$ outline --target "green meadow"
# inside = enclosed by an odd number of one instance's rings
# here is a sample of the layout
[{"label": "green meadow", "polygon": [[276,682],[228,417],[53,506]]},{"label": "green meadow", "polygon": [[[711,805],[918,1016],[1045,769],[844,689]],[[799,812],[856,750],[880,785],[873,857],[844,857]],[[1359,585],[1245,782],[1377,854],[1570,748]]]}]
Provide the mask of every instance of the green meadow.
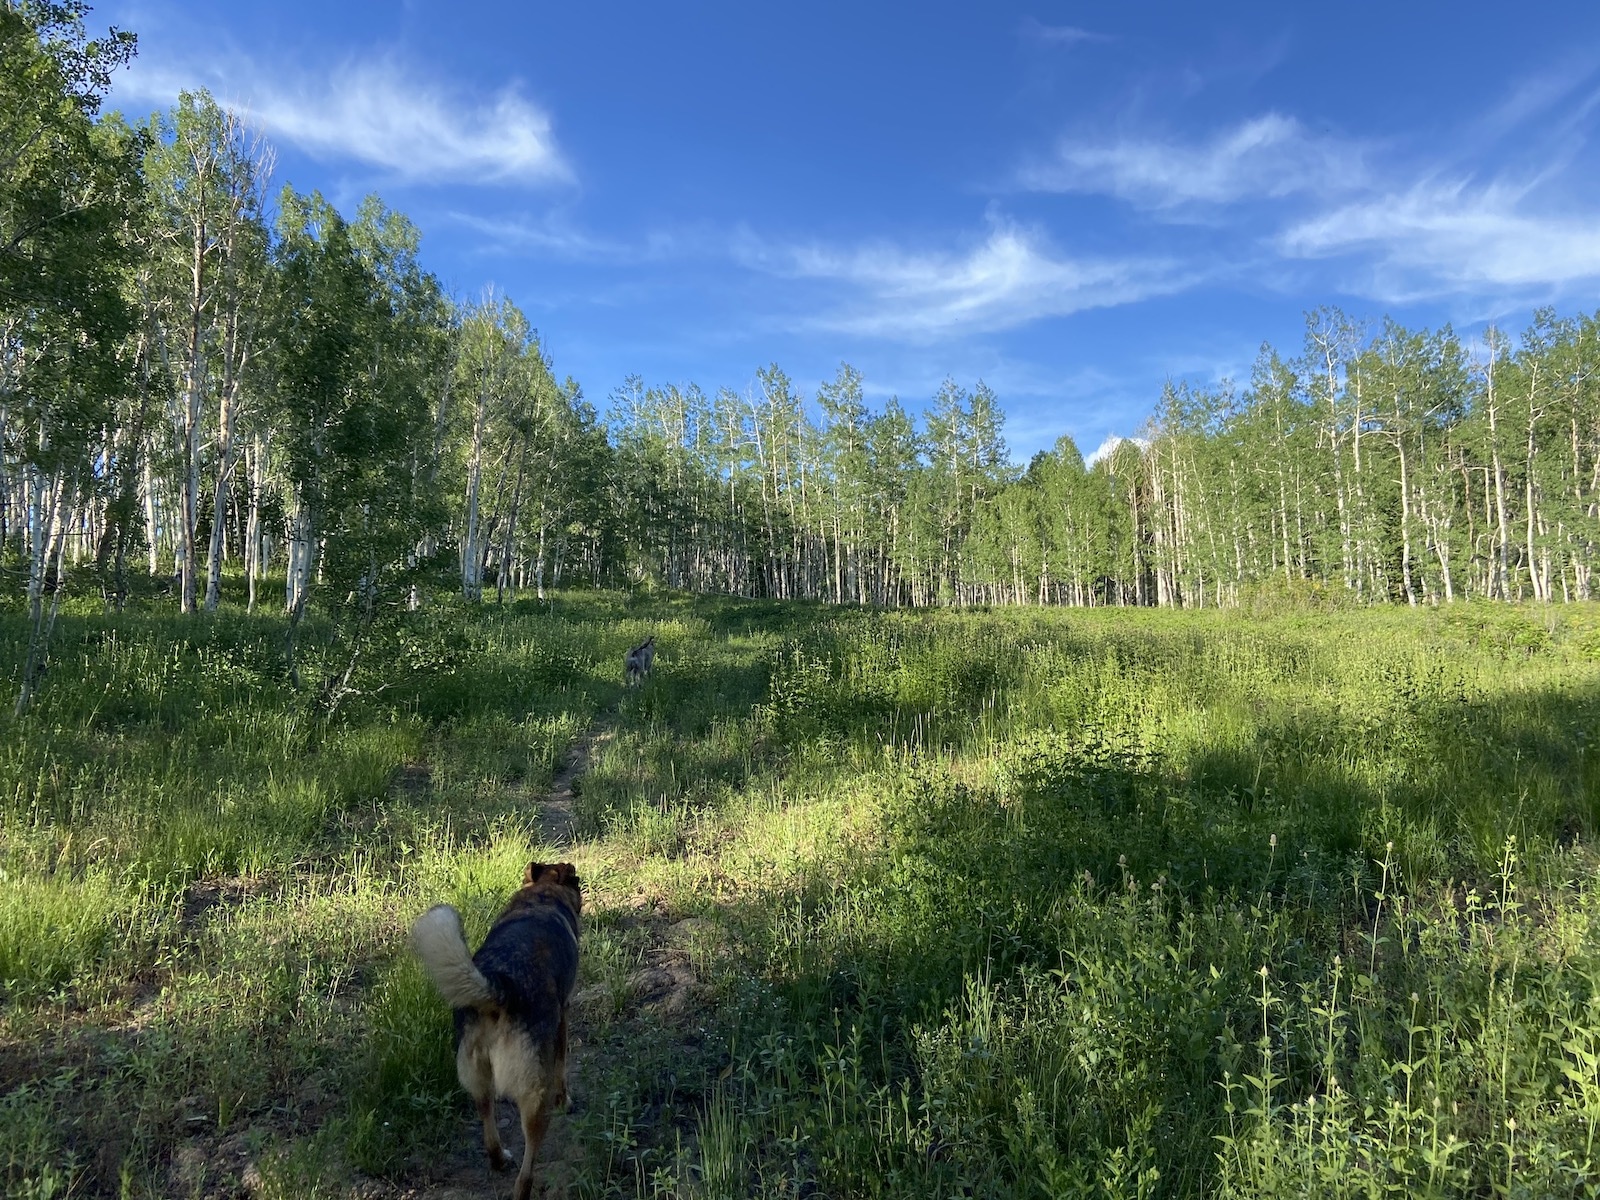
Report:
[{"label": "green meadow", "polygon": [[[32,711],[0,723],[0,1193],[12,1198],[500,1196],[511,1183],[483,1167],[473,1116],[454,1079],[449,1014],[407,949],[404,929],[430,903],[453,902],[479,938],[532,857],[573,859],[587,884],[570,1106],[547,1143],[549,1192],[579,1197],[1592,1196],[1600,1193],[1600,606],[1326,610],[1267,596],[1237,611],[991,609],[888,612],[793,603],[576,592],[500,608],[438,603],[368,653],[349,698],[329,718],[316,682],[343,669],[333,629],[308,623],[298,688],[284,676],[284,619],[231,608],[183,619],[156,605],[112,617],[68,604]],[[547,845],[542,798],[574,774],[571,846]],[[661,654],[643,686],[623,688],[622,652],[653,631]],[[0,663],[21,662],[25,620],[0,612]]]}]

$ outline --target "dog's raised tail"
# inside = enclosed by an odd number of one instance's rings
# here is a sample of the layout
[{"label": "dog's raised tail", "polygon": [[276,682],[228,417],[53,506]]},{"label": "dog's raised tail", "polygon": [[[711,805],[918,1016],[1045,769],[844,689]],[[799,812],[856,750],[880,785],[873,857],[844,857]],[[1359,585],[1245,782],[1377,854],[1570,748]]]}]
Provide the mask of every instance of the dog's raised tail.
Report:
[{"label": "dog's raised tail", "polygon": [[414,922],[410,930],[411,941],[427,972],[446,1001],[454,1008],[482,1008],[495,1002],[495,995],[488,981],[474,964],[466,942],[459,914],[451,905],[441,904],[431,908]]}]

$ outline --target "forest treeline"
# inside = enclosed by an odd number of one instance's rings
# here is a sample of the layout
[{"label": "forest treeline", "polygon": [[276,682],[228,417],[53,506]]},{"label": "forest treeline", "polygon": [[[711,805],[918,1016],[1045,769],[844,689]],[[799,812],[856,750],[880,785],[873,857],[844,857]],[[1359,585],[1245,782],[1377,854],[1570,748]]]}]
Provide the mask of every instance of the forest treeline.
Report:
[{"label": "forest treeline", "polygon": [[846,364],[809,399],[774,365],[743,391],[626,382],[602,416],[555,367],[527,317],[504,295],[457,301],[418,263],[418,229],[374,196],[346,216],[319,194],[272,188],[273,151],[248,123],[200,90],[139,123],[100,112],[113,73],[135,53],[132,34],[89,35],[85,4],[0,0],[0,581],[40,630],[23,679],[35,672],[55,603],[65,591],[100,592],[113,607],[159,580],[186,613],[217,606],[225,571],[243,576],[251,606],[270,598],[298,619],[313,595],[359,614],[414,602],[421,584],[447,579],[471,601],[556,584],[656,581],[682,589],[892,605],[951,603],[1230,605],[1253,588],[1323,589],[1363,601],[1447,602],[1464,597],[1587,599],[1600,525],[1600,317],[1541,312],[1517,342],[1492,329],[1469,349],[1451,330],[1368,329],[1333,309],[1311,313],[1298,355],[1263,348],[1247,386],[1166,386],[1145,429],[1089,464],[1067,437],[1020,470],[1009,459],[999,399],[985,385],[944,384],[918,419],[896,400],[869,408],[860,374]]}]

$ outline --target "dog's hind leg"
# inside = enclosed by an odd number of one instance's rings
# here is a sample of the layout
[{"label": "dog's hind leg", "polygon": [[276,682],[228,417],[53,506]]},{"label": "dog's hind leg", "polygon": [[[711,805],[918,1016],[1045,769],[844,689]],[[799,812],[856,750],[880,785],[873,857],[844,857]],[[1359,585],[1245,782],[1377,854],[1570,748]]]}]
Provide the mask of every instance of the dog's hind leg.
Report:
[{"label": "dog's hind leg", "polygon": [[479,1060],[468,1052],[465,1043],[458,1057],[458,1078],[473,1100],[482,1125],[485,1151],[490,1167],[495,1170],[502,1170],[509,1164],[500,1140],[495,1118],[495,1100],[492,1071],[488,1063]]},{"label": "dog's hind leg", "polygon": [[525,1147],[523,1159],[513,1192],[513,1200],[531,1200],[533,1183],[533,1166],[547,1130],[551,1114],[553,1089],[541,1088],[536,1096],[526,1096],[518,1102],[525,1140]]},{"label": "dog's hind leg", "polygon": [[492,1094],[481,1097],[475,1097],[475,1104],[483,1127],[486,1156],[492,1169],[497,1171],[505,1169],[509,1162],[501,1144],[495,1120],[494,1101]]},{"label": "dog's hind leg", "polygon": [[551,1107],[558,1109],[565,1108],[569,1103],[567,1080],[568,1023],[566,1013],[563,1011],[558,1029],[554,1070],[554,1083]]}]

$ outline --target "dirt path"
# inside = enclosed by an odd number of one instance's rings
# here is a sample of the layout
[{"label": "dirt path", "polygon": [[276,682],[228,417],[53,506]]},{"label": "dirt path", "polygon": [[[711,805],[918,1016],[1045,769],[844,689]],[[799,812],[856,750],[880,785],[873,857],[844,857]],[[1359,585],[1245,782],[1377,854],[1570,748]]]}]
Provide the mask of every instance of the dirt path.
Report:
[{"label": "dirt path", "polygon": [[[623,984],[627,996],[624,1013],[614,1018],[672,1028],[683,1025],[686,1045],[696,1041],[692,1016],[698,975],[691,963],[693,949],[716,935],[709,922],[699,918],[680,919],[640,897],[628,904],[619,926],[646,931],[638,962]],[[581,1150],[574,1135],[570,1114],[592,1104],[598,1084],[592,1064],[597,1048],[588,1044],[594,1005],[610,1003],[614,984],[591,981],[573,1000],[568,1073],[570,1108],[551,1122],[536,1171],[535,1195],[550,1200],[566,1197],[581,1166]],[[361,1193],[372,1200],[474,1200],[509,1195],[515,1167],[503,1174],[490,1171],[483,1159],[477,1118],[464,1114],[446,1157],[435,1161],[422,1178],[405,1183],[376,1183]],[[600,749],[616,735],[616,713],[601,714],[569,747],[546,792],[508,795],[509,804],[535,804],[540,841],[562,853],[576,842],[575,798],[579,782]],[[515,1164],[521,1160],[522,1141],[517,1109],[507,1100],[497,1105],[497,1118],[505,1148]]]},{"label": "dirt path", "polygon": [[[522,1152],[520,1122],[515,1105],[505,1100],[497,1104],[498,1125],[513,1166],[503,1174],[490,1171],[484,1160],[477,1117],[464,1115],[448,1155],[434,1163],[426,1182],[394,1185],[375,1184],[366,1194],[388,1200],[473,1200],[508,1195]],[[602,714],[570,745],[546,792],[509,795],[512,805],[534,803],[541,842],[561,850],[575,843],[576,823],[574,808],[577,781],[588,768],[597,748],[615,736],[614,714]],[[535,1178],[535,1195],[552,1200],[565,1195],[577,1165],[578,1150],[573,1142],[566,1114],[558,1114],[549,1127]],[[572,1106],[582,1105],[587,1095],[582,1011],[575,1012],[569,1056],[569,1093]]]},{"label": "dirt path", "polygon": [[[620,900],[620,911],[606,914],[616,931],[628,937],[637,957],[612,977],[596,977],[593,964],[581,973],[582,986],[571,1007],[568,1080],[570,1108],[552,1121],[539,1157],[535,1195],[551,1200],[569,1196],[585,1165],[574,1119],[592,1105],[603,1104],[611,1061],[604,1057],[621,1021],[631,1034],[647,1033],[686,1062],[693,1062],[705,1034],[696,1006],[704,996],[699,975],[709,948],[720,944],[721,933],[712,921],[671,911],[658,897],[642,892]],[[441,1154],[396,1177],[370,1177],[354,1171],[337,1194],[362,1200],[481,1200],[508,1197],[516,1169],[496,1174],[485,1164],[478,1121],[463,1103],[455,1131]],[[570,744],[546,790],[512,788],[503,793],[502,806],[534,817],[545,855],[567,858],[578,837],[575,803],[581,780],[603,747],[617,735],[618,713],[602,713]],[[261,1195],[266,1188],[252,1142],[271,1122],[259,1122],[240,1133],[184,1136],[171,1156],[173,1188],[212,1200]],[[260,886],[258,880],[198,882],[184,899],[184,925],[191,928],[215,908],[244,901]],[[429,765],[420,761],[400,769],[392,785],[394,792],[421,804],[433,787]],[[507,1153],[519,1163],[523,1143],[516,1106],[505,1100],[497,1106],[497,1121]],[[681,1140],[692,1135],[692,1128],[670,1131]]]},{"label": "dirt path", "polygon": [[[628,1020],[649,1020],[670,1026],[687,1021],[695,996],[696,973],[690,962],[692,945],[705,936],[709,923],[700,919],[673,920],[640,904],[622,922],[623,926],[647,930],[647,939],[636,969],[626,978]],[[548,790],[539,800],[538,822],[542,841],[553,847],[568,847],[575,841],[575,787],[599,749],[615,736],[615,714],[608,714],[595,721],[572,745]],[[610,986],[592,982],[572,1000],[569,1060],[569,1112],[582,1110],[593,1101],[596,1084],[591,1066],[596,1047],[590,1045],[590,1019],[595,1005],[610,1003]],[[551,1200],[566,1196],[581,1163],[581,1151],[574,1138],[570,1120],[564,1114],[552,1122],[540,1155],[535,1194]],[[509,1153],[520,1154],[518,1122],[513,1107],[501,1105],[502,1133]]]},{"label": "dirt path", "polygon": [[[604,716],[593,722],[568,750],[563,764],[553,778],[548,791],[538,800],[538,825],[542,842],[553,847],[570,847],[576,839],[576,820],[573,808],[577,781],[588,768],[596,750],[615,735],[614,721]],[[565,1196],[579,1153],[571,1136],[569,1123],[562,1114],[553,1121],[542,1149],[534,1194],[550,1197]],[[568,1066],[569,1108],[583,1104],[588,1094],[583,1012],[573,1011]],[[519,1122],[513,1117],[512,1129],[520,1132]]]},{"label": "dirt path", "polygon": [[596,747],[610,740],[614,733],[614,726],[602,720],[592,724],[569,748],[564,763],[552,780],[549,791],[538,799],[538,821],[541,838],[548,845],[562,847],[571,845],[575,839],[575,819],[573,808],[576,781],[587,769]]}]

